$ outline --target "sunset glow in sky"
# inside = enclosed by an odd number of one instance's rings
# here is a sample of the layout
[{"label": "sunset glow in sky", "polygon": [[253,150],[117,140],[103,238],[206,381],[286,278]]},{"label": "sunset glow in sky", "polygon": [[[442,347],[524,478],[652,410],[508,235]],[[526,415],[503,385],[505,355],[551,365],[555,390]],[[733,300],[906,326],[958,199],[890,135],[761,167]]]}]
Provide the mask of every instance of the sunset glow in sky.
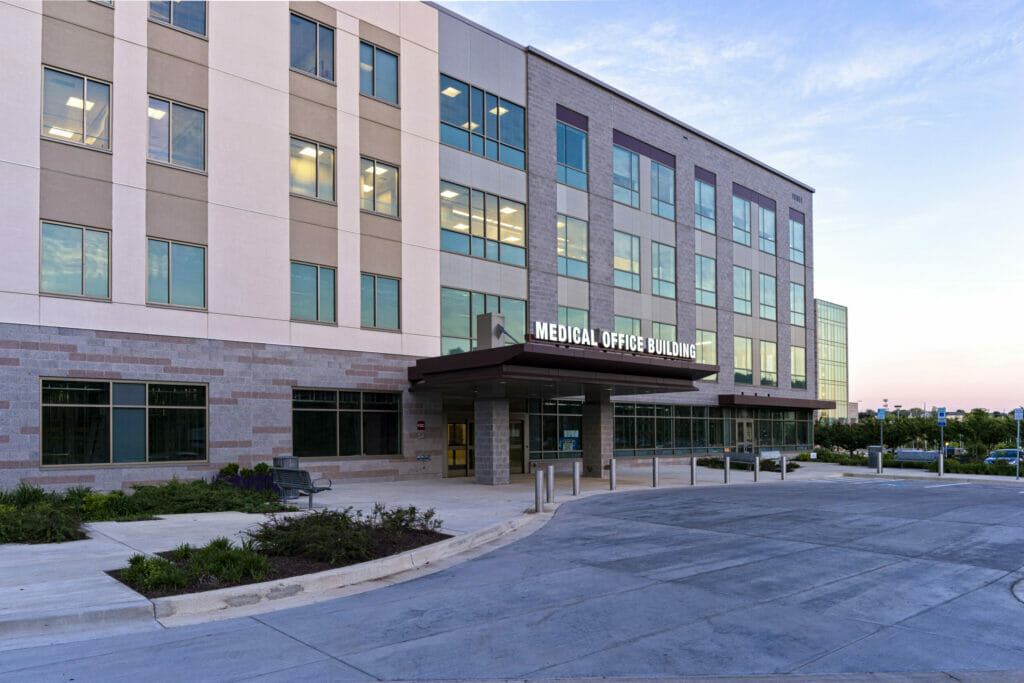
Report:
[{"label": "sunset glow in sky", "polygon": [[1020,0],[888,2],[698,2],[443,2],[445,6],[522,44],[533,45],[814,187],[815,296],[849,307],[850,398],[866,409],[889,405],[1005,410],[1024,404],[1024,12]]}]

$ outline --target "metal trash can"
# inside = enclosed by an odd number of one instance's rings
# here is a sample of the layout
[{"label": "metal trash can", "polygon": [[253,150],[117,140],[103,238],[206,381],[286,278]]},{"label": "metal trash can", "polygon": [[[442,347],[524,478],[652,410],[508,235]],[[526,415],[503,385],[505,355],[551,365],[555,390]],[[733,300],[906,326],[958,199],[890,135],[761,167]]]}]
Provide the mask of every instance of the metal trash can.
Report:
[{"label": "metal trash can", "polygon": [[868,451],[869,467],[873,468],[877,470],[878,466],[879,458],[882,458],[882,446],[873,445],[868,447]]},{"label": "metal trash can", "polygon": [[299,464],[299,458],[295,456],[273,456],[273,467],[287,469],[300,469]]}]

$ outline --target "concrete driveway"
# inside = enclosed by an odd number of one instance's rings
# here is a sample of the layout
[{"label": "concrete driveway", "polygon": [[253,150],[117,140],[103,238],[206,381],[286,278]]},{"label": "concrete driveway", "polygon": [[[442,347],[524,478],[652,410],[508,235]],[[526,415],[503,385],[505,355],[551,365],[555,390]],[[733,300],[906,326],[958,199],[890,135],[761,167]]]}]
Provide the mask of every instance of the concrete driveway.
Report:
[{"label": "concrete driveway", "polygon": [[322,680],[631,677],[898,672],[951,672],[962,678],[1020,680],[1024,673],[1024,605],[1015,598],[1011,587],[1024,576],[1024,489],[1012,486],[867,479],[826,479],[773,485],[654,490],[595,497],[563,505],[550,523],[529,537],[461,565],[406,583],[321,604],[228,621],[5,653],[0,663],[0,680]]}]

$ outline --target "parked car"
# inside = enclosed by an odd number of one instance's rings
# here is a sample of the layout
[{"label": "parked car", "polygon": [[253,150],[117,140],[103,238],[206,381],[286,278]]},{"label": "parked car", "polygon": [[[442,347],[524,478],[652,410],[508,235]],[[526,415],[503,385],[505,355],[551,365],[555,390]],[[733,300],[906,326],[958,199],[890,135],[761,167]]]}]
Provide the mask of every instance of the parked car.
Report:
[{"label": "parked car", "polygon": [[985,464],[989,464],[1004,463],[1012,466],[1016,466],[1019,455],[1018,449],[998,449],[991,452],[989,456],[984,461]]}]

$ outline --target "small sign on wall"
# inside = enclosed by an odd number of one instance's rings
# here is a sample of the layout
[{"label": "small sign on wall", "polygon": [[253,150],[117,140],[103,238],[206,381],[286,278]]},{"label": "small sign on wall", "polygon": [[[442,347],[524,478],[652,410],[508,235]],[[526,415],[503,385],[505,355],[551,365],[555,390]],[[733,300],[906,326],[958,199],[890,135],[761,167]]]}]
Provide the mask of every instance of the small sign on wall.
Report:
[{"label": "small sign on wall", "polygon": [[419,453],[415,456],[417,461],[431,461],[431,454],[427,453]]}]

